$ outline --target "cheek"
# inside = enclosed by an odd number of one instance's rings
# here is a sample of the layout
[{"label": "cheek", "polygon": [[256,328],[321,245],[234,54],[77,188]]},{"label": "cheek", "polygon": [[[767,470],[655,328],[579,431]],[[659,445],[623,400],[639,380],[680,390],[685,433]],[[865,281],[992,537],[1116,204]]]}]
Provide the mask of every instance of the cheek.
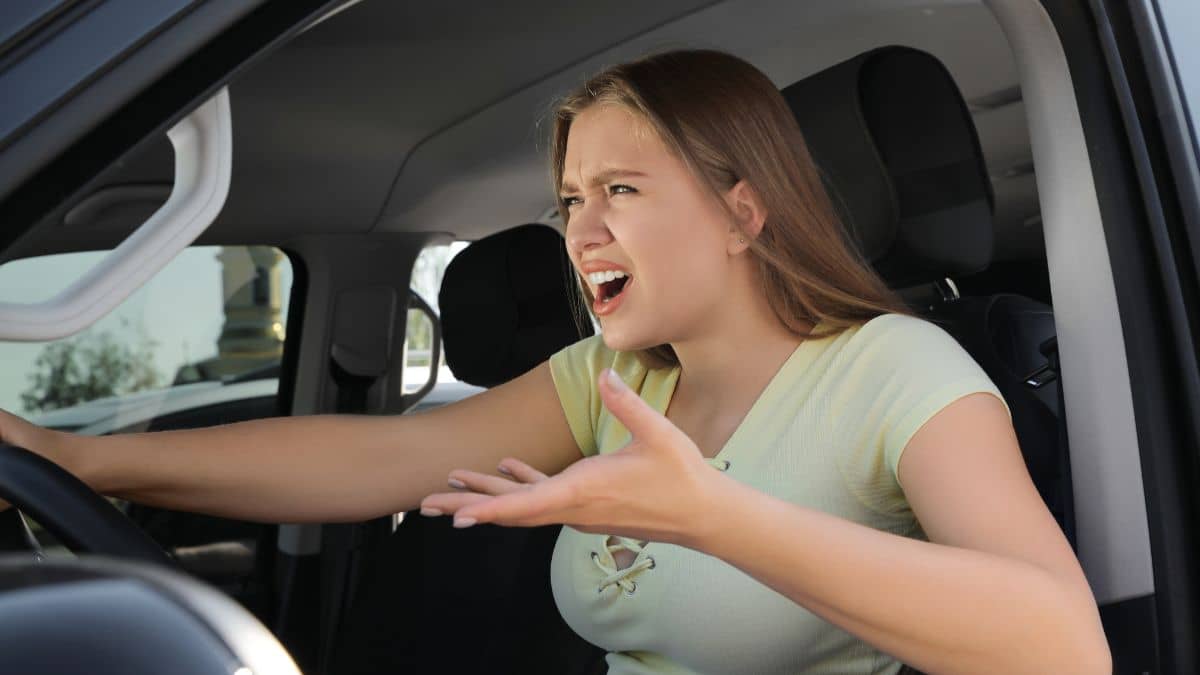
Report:
[{"label": "cheek", "polygon": [[675,237],[662,242],[654,249],[655,255],[646,264],[646,288],[651,294],[656,313],[666,316],[681,317],[709,307],[724,294],[726,282],[724,264],[721,258],[715,255],[711,242]]},{"label": "cheek", "polygon": [[619,245],[630,257],[643,280],[656,314],[675,317],[709,305],[724,293],[726,266],[724,230],[726,226],[710,213],[697,206],[694,200],[658,200],[653,204],[642,202],[637,209],[621,214],[613,214],[610,225]]}]

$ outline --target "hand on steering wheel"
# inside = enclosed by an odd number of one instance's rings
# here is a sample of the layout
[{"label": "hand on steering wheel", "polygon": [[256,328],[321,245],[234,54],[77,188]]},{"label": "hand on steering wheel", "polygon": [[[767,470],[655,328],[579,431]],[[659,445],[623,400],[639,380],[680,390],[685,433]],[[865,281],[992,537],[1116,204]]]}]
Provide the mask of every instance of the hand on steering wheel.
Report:
[{"label": "hand on steering wheel", "polygon": [[158,544],[106,500],[73,475],[50,460],[14,444],[25,441],[37,427],[0,410],[0,498],[33,518],[71,550],[139,560],[152,563],[174,565],[173,561]]}]

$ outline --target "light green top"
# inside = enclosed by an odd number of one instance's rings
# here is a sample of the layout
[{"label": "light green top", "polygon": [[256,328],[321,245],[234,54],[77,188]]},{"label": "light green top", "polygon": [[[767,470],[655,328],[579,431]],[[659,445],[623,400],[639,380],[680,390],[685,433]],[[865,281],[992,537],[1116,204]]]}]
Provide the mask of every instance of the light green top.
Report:
[{"label": "light green top", "polygon": [[[736,480],[787,501],[905,537],[925,539],[897,479],[896,467],[909,438],[934,414],[958,398],[978,391],[1001,395],[976,362],[940,327],[920,319],[889,313],[828,338],[803,341],[768,384],[731,437],[710,463]],[[556,604],[568,624],[585,639],[606,649],[610,675],[729,673],[769,675],[895,673],[901,664],[723,561],[681,546],[586,534],[564,526],[553,555],[551,578]],[[647,370],[632,353],[614,352],[596,335],[566,348],[549,359],[552,375],[571,430],[584,456],[615,451],[629,442],[629,432],[602,407],[596,385],[599,372],[610,366],[657,411],[666,411],[679,375],[679,367]],[[624,547],[638,553],[632,565],[618,570],[611,551]]]}]

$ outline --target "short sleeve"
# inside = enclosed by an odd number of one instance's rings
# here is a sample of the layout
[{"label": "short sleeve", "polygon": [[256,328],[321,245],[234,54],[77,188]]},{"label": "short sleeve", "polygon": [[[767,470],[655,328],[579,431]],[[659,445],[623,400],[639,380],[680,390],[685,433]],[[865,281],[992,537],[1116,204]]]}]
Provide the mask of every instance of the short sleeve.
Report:
[{"label": "short sleeve", "polygon": [[980,392],[992,394],[1008,407],[998,389],[974,359],[942,328],[926,320],[902,315],[886,315],[866,323],[854,338],[855,347],[849,351],[836,407],[839,412],[835,423],[842,427],[845,452],[841,459],[843,475],[851,482],[850,488],[871,508],[886,513],[899,513],[909,510],[897,473],[900,459],[910,440],[927,421],[956,400]]},{"label": "short sleeve", "polygon": [[569,427],[583,455],[588,456],[598,454],[596,424],[599,416],[601,404],[596,385],[599,373],[613,362],[615,353],[604,345],[601,335],[595,335],[575,343],[555,353],[549,360],[552,377]]},{"label": "short sleeve", "polygon": [[884,421],[884,452],[886,464],[899,483],[898,468],[900,458],[909,441],[925,423],[944,408],[961,398],[974,393],[990,393],[1000,400],[1011,418],[1007,403],[995,385],[973,358],[944,330],[930,322],[904,317],[906,325],[895,330],[889,343],[890,350],[898,350],[897,358],[891,363],[890,379],[899,382],[911,382],[912,386],[893,389],[897,397],[887,406]]}]

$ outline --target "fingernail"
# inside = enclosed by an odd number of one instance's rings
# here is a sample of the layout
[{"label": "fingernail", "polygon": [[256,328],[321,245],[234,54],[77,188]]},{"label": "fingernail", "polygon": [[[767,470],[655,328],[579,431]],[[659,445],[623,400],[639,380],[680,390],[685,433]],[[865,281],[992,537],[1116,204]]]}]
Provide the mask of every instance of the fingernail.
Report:
[{"label": "fingernail", "polygon": [[466,528],[472,526],[477,522],[475,518],[465,517],[457,517],[454,519],[453,526],[456,528]]},{"label": "fingernail", "polygon": [[444,514],[441,510],[431,507],[422,507],[420,510],[421,515],[428,516],[440,516]]},{"label": "fingernail", "polygon": [[462,489],[466,487],[465,483],[457,479],[452,478],[448,480],[448,484],[452,487]]},{"label": "fingernail", "polygon": [[498,471],[503,474],[511,476],[512,475],[510,471],[503,465],[499,465],[501,466],[498,466]]},{"label": "fingernail", "polygon": [[605,370],[604,374],[610,386],[618,390],[623,391],[628,390],[628,387],[624,382],[615,372],[613,369],[609,368]]}]

